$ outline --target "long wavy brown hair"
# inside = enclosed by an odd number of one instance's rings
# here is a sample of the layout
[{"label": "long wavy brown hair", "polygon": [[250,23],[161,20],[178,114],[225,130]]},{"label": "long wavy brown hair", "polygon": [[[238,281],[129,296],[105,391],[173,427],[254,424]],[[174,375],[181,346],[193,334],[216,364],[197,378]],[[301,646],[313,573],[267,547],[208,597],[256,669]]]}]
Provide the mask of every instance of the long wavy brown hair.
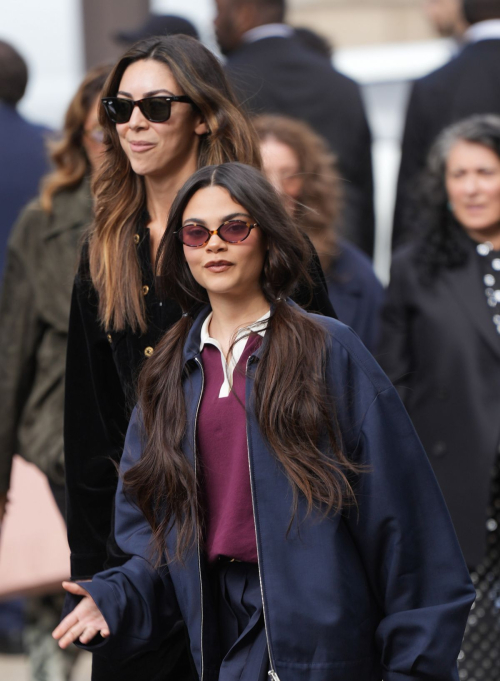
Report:
[{"label": "long wavy brown hair", "polygon": [[326,142],[305,122],[284,116],[272,115],[264,115],[253,118],[254,126],[261,141],[271,138],[289,147],[297,155],[302,183],[301,192],[296,202],[295,217],[299,225],[310,235],[329,233],[332,251],[335,251],[336,225],[342,205],[343,198],[339,171],[335,155],[330,151]]},{"label": "long wavy brown hair", "polygon": [[[258,170],[237,162],[199,169],[181,189],[172,207],[166,231],[159,249],[157,273],[169,298],[176,300],[187,314],[166,333],[140,374],[138,386],[139,406],[145,431],[144,448],[141,460],[124,475],[124,486],[146,517],[153,530],[153,549],[158,562],[165,556],[181,560],[194,541],[202,538],[202,514],[199,507],[195,474],[182,449],[186,428],[186,408],[183,389],[186,371],[183,355],[184,345],[193,323],[193,310],[200,303],[209,301],[207,293],[194,279],[184,257],[182,245],[173,232],[180,228],[187,203],[196,192],[207,186],[223,187],[238,204],[242,205],[259,225],[268,246],[260,282],[262,290],[272,309],[253,387],[254,406],[260,430],[287,474],[293,491],[291,523],[297,512],[300,494],[305,498],[309,512],[316,506],[326,513],[339,510],[355,499],[349,478],[358,469],[343,453],[333,404],[329,398],[325,377],[328,343],[325,328],[312,316],[285,301],[300,280],[308,280],[307,266],[310,250],[301,231],[286,213],[276,192]],[[177,533],[176,556],[167,555],[166,536],[174,527]],[[328,443],[326,448],[319,445],[320,441]]]},{"label": "long wavy brown hair", "polygon": [[[109,329],[120,330],[128,326],[134,330],[144,332],[147,327],[144,298],[141,292],[141,274],[133,238],[146,207],[146,192],[143,178],[135,173],[121,147],[115,126],[101,109],[100,120],[107,133],[107,147],[106,158],[93,183],[96,200],[95,221],[89,244],[90,274],[99,297],[99,315],[104,326]],[[201,138],[198,156],[198,167],[236,160],[260,167],[261,162],[258,141],[252,126],[240,110],[221,66],[215,56],[196,39],[182,35],[150,38],[140,41],[127,51],[114,68],[107,81],[103,91],[103,97],[116,96],[122,76],[129,65],[140,60],[156,60],[168,66],[183,93],[190,97],[208,125],[209,133]]]},{"label": "long wavy brown hair", "polygon": [[83,144],[84,127],[87,117],[111,70],[111,65],[96,67],[88,72],[70,103],[66,113],[61,138],[57,140],[49,142],[50,157],[55,167],[54,171],[46,175],[42,183],[40,199],[41,208],[51,214],[54,195],[62,190],[78,186],[89,173],[90,168]]}]

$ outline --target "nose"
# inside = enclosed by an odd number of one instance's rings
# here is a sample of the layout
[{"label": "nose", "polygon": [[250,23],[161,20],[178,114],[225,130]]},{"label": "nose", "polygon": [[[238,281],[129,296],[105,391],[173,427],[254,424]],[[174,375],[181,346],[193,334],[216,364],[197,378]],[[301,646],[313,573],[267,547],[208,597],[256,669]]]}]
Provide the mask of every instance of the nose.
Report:
[{"label": "nose", "polygon": [[227,250],[227,243],[223,240],[216,234],[210,236],[210,238],[205,247],[207,251],[214,252],[218,252],[222,251]]},{"label": "nose", "polygon": [[477,193],[479,188],[479,184],[477,175],[471,173],[466,176],[464,183],[464,188],[465,192],[469,195],[473,195]]},{"label": "nose", "polygon": [[138,129],[142,128],[147,127],[148,123],[147,119],[144,116],[138,106],[134,106],[132,112],[131,117],[128,124],[131,129]]}]

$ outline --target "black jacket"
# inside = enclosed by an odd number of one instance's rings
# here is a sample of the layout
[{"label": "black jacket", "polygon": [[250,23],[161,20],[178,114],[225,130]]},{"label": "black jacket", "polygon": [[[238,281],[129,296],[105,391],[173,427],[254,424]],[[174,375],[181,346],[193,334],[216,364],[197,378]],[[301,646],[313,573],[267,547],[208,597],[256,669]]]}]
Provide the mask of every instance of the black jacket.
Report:
[{"label": "black jacket", "polygon": [[478,257],[472,247],[465,267],[442,270],[431,287],[422,286],[414,259],[417,243],[404,248],[394,259],[382,320],[379,361],[391,380],[396,384],[429,457],[447,503],[468,565],[474,567],[482,559],[485,551],[487,508],[490,499],[492,471],[500,440],[500,340],[487,305]]},{"label": "black jacket", "polygon": [[380,311],[384,297],[384,290],[375,273],[368,257],[353,245],[340,238],[337,243],[338,252],[330,267],[325,273],[330,298],[340,321],[353,329],[371,352],[375,350],[377,341],[380,316]]},{"label": "black jacket", "polygon": [[371,135],[366,118],[359,87],[356,83],[333,68],[329,61],[301,45],[295,38],[269,37],[250,43],[245,43],[229,55],[226,64],[226,72],[240,100],[252,114],[280,114],[306,121],[320,135],[325,138],[337,156],[344,185],[346,208],[342,221],[343,235],[357,245],[369,255],[373,255],[374,231],[373,183],[371,156]]},{"label": "black jacket", "polygon": [[453,60],[437,70],[415,82],[413,88],[408,107],[402,150],[402,157],[399,175],[393,232],[393,247],[398,246],[412,237],[412,215],[415,205],[415,186],[420,173],[424,170],[428,153],[432,144],[440,132],[450,124],[474,114],[491,113],[500,114],[500,39],[492,39],[470,44]]}]

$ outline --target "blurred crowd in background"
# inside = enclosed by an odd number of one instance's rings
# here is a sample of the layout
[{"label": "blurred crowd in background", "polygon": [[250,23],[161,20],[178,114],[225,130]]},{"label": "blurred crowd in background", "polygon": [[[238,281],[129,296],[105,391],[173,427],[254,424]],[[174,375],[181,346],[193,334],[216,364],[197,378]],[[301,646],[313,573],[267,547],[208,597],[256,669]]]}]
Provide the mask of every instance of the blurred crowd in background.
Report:
[{"label": "blurred crowd in background", "polygon": [[[342,62],[349,63],[348,53],[335,54],[334,46],[322,33],[289,23],[286,4],[280,0],[215,0],[214,27],[218,51],[243,110],[252,117],[260,141],[264,171],[316,248],[326,279],[329,296],[340,320],[353,328],[397,386],[430,459],[448,505],[478,596],[470,617],[459,661],[460,680],[500,680],[500,0],[423,0],[421,9],[441,37],[439,67],[411,82],[400,77],[398,94],[384,82],[363,87],[341,71]],[[66,341],[72,285],[82,237],[92,221],[91,178],[104,152],[104,136],[99,120],[99,96],[112,63],[93,63],[81,82],[76,82],[60,131],[20,114],[31,68],[13,42],[3,39],[0,26],[0,268],[2,280],[0,299],[0,520],[9,513],[7,498],[14,454],[34,463],[46,475],[59,510],[64,518],[63,403]],[[61,611],[61,594],[48,593],[36,598],[5,598],[0,604],[0,652],[30,654],[33,680],[69,680],[76,655],[58,650],[49,635]],[[184,34],[204,39],[205,33],[183,16],[153,13],[134,29],[112,34],[118,51],[149,35]],[[381,132],[401,117],[405,119],[398,178],[384,152]]]}]

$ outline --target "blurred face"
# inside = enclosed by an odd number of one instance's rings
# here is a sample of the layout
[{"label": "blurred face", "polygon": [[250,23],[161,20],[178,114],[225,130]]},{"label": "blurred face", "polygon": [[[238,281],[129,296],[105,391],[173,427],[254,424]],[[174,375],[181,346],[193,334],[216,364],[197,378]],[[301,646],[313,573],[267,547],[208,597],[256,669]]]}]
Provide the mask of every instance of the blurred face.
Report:
[{"label": "blurred face", "polygon": [[[126,123],[115,125],[121,145],[130,162],[132,168],[137,174],[149,177],[162,177],[178,171],[190,164],[196,165],[200,135],[207,133],[207,127],[199,113],[195,112],[190,104],[181,102],[171,102],[171,116],[167,121],[159,123],[148,121],[136,105],[133,110],[130,120]],[[168,67],[164,63],[149,59],[135,62],[126,69],[121,80],[117,96],[133,100],[154,96],[184,95]]]},{"label": "blurred face", "polygon": [[217,41],[222,54],[228,54],[238,46],[240,42],[242,33],[246,31],[242,25],[242,11],[245,9],[238,5],[237,0],[215,0],[216,8],[216,15],[214,21],[214,27]]},{"label": "blurred face", "polygon": [[103,142],[103,131],[98,121],[99,97],[96,97],[84,123],[84,128],[82,142],[84,148],[91,167],[91,172],[94,173],[98,168],[104,157],[103,156],[105,149]]},{"label": "blurred face", "polygon": [[424,0],[424,11],[431,23],[441,37],[459,37],[466,29],[467,25],[462,13],[462,0]]},{"label": "blurred face", "polygon": [[300,174],[301,170],[299,160],[294,150],[289,146],[272,137],[268,137],[261,141],[260,148],[263,161],[263,168],[267,178],[282,197],[286,209],[290,216],[294,215],[296,203],[299,199],[303,185],[303,180]]},{"label": "blurred face", "polygon": [[472,238],[480,241],[490,236],[492,229],[500,228],[500,158],[490,149],[481,145],[464,141],[458,141],[452,148],[448,157],[446,172],[446,187],[452,211],[455,216]]},{"label": "blurred face", "polygon": [[[212,235],[206,245],[195,248],[183,245],[185,258],[194,278],[207,292],[210,298],[214,296],[237,296],[244,299],[253,293],[262,293],[259,281],[263,267],[266,251],[265,239],[259,227],[254,227],[245,241],[235,244],[227,243],[217,235]],[[194,224],[202,225],[213,231],[227,220],[234,219],[256,222],[245,208],[233,200],[228,191],[220,187],[207,187],[197,191],[187,205],[183,215],[183,225]]]}]

